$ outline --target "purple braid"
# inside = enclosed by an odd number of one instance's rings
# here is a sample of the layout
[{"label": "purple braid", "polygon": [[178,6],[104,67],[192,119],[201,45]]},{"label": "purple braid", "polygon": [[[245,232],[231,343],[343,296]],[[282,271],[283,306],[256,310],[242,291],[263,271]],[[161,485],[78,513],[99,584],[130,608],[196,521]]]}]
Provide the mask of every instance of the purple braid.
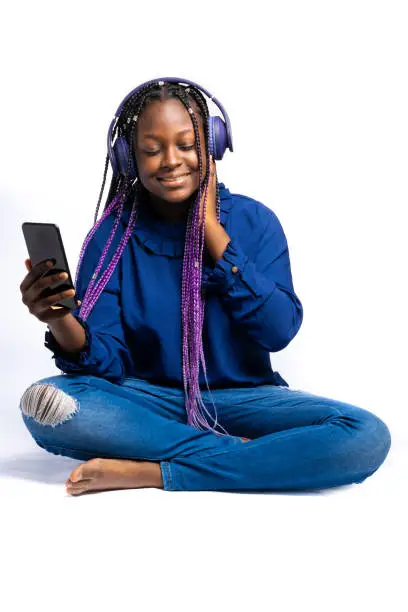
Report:
[{"label": "purple braid", "polygon": [[[104,212],[100,220],[96,223],[97,214],[106,178],[107,162],[93,227],[81,249],[76,275],[76,281],[87,245],[101,224],[108,215],[113,214],[117,217],[100,259],[86,291],[79,314],[82,319],[86,320],[111,276],[133,231],[138,208],[137,203],[141,188],[133,146],[137,119],[149,102],[156,100],[165,100],[171,97],[178,98],[189,112],[194,128],[199,165],[199,185],[197,197],[188,214],[183,263],[181,297],[182,339],[182,366],[187,418],[187,423],[198,429],[208,429],[219,435],[223,435],[210,426],[202,414],[201,410],[211,417],[202,399],[199,382],[199,368],[201,360],[205,379],[215,411],[216,409],[209,387],[202,338],[205,307],[206,303],[201,288],[203,250],[205,242],[205,219],[210,176],[209,131],[209,113],[206,102],[200,91],[191,86],[187,88],[179,84],[167,83],[161,87],[155,82],[144,87],[129,98],[123,107],[114,132],[118,129],[120,136],[125,136],[129,146],[129,154],[126,175],[122,177],[113,176]],[[129,222],[111,262],[95,284],[96,280],[118,227],[127,198],[131,193],[129,174],[132,155],[136,170],[137,180]],[[206,184],[202,185],[203,169],[198,122],[190,101],[195,101],[205,126],[206,154]],[[216,213],[220,222],[220,208],[219,187],[217,179],[216,184]],[[204,193],[202,223],[199,222],[200,207]],[[231,436],[220,424],[226,436]]]}]

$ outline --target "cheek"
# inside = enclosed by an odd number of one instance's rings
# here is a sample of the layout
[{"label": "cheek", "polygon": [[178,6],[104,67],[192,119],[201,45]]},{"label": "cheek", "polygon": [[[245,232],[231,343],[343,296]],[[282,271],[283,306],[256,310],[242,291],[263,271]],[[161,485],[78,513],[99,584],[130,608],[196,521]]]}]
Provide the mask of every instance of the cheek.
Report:
[{"label": "cheek", "polygon": [[151,176],[157,173],[157,165],[153,162],[148,159],[145,159],[138,164],[138,175],[141,180],[146,183],[154,184],[155,179]]}]

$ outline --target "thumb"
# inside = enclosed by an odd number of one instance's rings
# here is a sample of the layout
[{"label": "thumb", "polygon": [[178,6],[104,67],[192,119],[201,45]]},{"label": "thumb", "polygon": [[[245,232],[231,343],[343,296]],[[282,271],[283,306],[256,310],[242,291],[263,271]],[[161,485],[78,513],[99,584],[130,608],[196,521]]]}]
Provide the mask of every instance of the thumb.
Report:
[{"label": "thumb", "polygon": [[28,271],[31,271],[32,267],[30,258],[25,260],[25,265]]}]

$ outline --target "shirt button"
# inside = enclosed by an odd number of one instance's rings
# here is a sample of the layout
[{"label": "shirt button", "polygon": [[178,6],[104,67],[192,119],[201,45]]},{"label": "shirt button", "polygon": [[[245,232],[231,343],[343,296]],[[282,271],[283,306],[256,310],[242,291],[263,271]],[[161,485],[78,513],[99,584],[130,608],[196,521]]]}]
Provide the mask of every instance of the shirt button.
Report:
[{"label": "shirt button", "polygon": [[239,270],[237,266],[233,266],[232,269],[232,271],[234,274],[238,272]]}]

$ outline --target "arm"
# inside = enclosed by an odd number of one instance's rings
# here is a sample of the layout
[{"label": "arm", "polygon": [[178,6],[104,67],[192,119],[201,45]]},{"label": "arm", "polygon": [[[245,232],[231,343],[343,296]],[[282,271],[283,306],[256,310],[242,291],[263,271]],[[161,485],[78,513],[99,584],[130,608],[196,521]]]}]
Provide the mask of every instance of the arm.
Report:
[{"label": "arm", "polygon": [[84,328],[72,314],[68,314],[65,318],[48,323],[48,328],[52,333],[59,346],[64,351],[68,353],[73,353],[72,357],[74,358],[81,353],[86,343],[86,336]]},{"label": "arm", "polygon": [[250,337],[261,346],[271,352],[277,352],[286,347],[299,331],[303,318],[303,306],[294,291],[292,280],[288,247],[283,229],[275,214],[269,215],[266,224],[255,241],[256,251],[254,255],[243,251],[238,238],[230,238],[220,225],[220,230],[215,227],[212,237],[212,251],[217,254],[217,232],[218,234],[218,255],[227,243],[221,258],[216,263],[214,268],[207,267],[203,271],[203,285],[215,286],[230,317],[239,325],[245,328]]},{"label": "arm", "polygon": [[[122,380],[128,370],[132,370],[132,360],[126,343],[121,316],[119,270],[120,260],[112,275],[85,322],[80,315],[80,306],[73,310],[71,314],[59,322],[49,324],[45,337],[45,345],[53,354],[57,368],[66,373],[90,374],[103,377],[114,382]],[[100,259],[112,221],[109,216],[99,228],[87,246],[78,275],[76,292],[83,305],[84,296],[92,275]],[[116,235],[114,241],[115,247],[110,249],[104,262],[102,270],[106,269],[120,239]]]}]

